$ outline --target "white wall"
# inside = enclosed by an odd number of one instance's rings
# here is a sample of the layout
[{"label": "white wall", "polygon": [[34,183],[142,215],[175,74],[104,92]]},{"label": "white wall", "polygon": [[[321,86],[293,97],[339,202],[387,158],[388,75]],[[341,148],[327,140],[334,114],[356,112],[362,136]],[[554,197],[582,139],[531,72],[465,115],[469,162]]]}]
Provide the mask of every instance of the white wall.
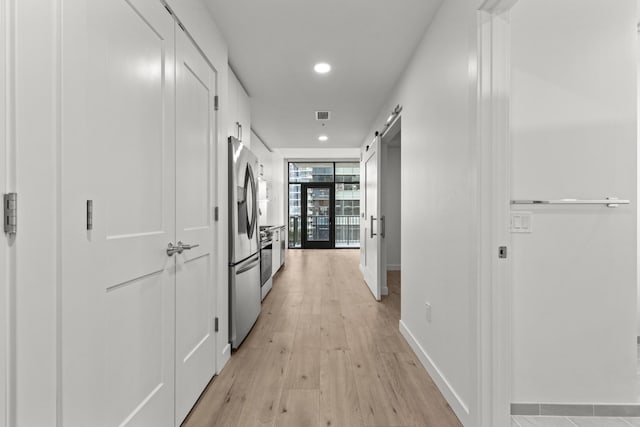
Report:
[{"label": "white wall", "polygon": [[[383,171],[383,186],[384,198],[383,196],[384,205],[383,212],[385,216],[385,234],[386,250],[387,270],[400,270],[401,266],[401,162],[401,146],[390,146],[387,149],[386,166]],[[399,134],[397,138],[401,138]]]},{"label": "white wall", "polygon": [[[401,329],[464,425],[474,425],[476,416],[476,351],[472,334],[476,325],[474,291],[476,283],[476,234],[473,198],[475,187],[473,148],[475,141],[475,104],[476,77],[473,66],[476,55],[476,3],[465,0],[445,0],[396,88],[387,100],[363,145],[369,144],[375,130],[379,130],[396,104],[402,104],[402,165],[401,240],[402,264]],[[432,321],[427,322],[424,303],[428,301],[432,306]]]},{"label": "white wall", "polygon": [[272,154],[271,173],[271,191],[267,221],[268,224],[277,225],[286,225],[287,221],[287,212],[284,207],[287,202],[288,196],[288,191],[285,184],[285,169],[283,168],[284,160],[280,153],[274,151]]},{"label": "white wall", "polygon": [[[639,31],[636,47],[636,54],[637,80],[636,78],[637,86],[637,132],[639,137],[636,141],[640,142],[640,33]],[[638,261],[639,265],[638,271],[637,306],[637,337],[640,337],[640,257]],[[640,0],[636,0],[636,21],[640,24]],[[640,196],[640,172],[638,173],[638,196]],[[640,234],[640,215],[638,218],[637,227]],[[637,164],[640,164],[640,151],[638,149]],[[640,238],[638,238],[638,244],[637,249],[639,255],[640,253]],[[640,200],[640,197],[637,197],[636,200]]]},{"label": "white wall", "polygon": [[259,178],[259,225],[275,225],[268,222],[269,214],[272,204],[271,198],[273,197],[272,174],[273,161],[272,160],[273,155],[258,136],[251,130],[251,150],[257,157],[263,174]]},{"label": "white wall", "polygon": [[513,299],[513,400],[518,402],[585,403],[637,403],[636,376],[636,284],[637,136],[636,61],[637,41],[636,0],[522,0],[511,10],[512,82],[511,107],[512,198],[600,198],[612,196],[633,200],[633,204],[613,209],[602,207],[533,207],[533,233],[512,235]]}]

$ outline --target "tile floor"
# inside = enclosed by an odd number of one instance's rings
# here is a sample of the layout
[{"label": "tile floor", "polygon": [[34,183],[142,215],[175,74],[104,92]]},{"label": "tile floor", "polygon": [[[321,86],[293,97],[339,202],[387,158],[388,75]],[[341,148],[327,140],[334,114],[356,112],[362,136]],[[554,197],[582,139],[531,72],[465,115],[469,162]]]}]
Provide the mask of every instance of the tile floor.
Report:
[{"label": "tile floor", "polygon": [[565,417],[543,416],[512,416],[512,427],[626,427],[635,426],[640,427],[640,418],[595,417]]},{"label": "tile floor", "polygon": [[[640,417],[629,418],[609,417],[567,417],[545,416],[512,416],[511,427],[630,427],[628,426],[640,427]],[[640,390],[640,342],[637,350],[638,362],[638,374],[637,378],[638,384],[637,390]],[[640,401],[640,395],[637,400]]]}]

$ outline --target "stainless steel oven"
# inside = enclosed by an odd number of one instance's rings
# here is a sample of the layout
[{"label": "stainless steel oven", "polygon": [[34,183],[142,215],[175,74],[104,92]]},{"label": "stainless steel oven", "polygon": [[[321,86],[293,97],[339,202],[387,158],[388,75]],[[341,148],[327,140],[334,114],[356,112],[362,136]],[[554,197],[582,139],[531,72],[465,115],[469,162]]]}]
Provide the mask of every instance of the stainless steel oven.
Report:
[{"label": "stainless steel oven", "polygon": [[263,300],[272,287],[272,259],[273,243],[272,232],[269,230],[262,230],[260,233],[260,264],[261,286],[261,297]]}]

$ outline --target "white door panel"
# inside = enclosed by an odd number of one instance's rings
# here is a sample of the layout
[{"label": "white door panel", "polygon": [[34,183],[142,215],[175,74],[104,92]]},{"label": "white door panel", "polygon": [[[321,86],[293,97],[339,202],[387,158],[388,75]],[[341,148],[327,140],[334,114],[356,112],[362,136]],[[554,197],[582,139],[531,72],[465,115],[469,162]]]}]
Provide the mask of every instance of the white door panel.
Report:
[{"label": "white door panel", "polygon": [[176,285],[176,425],[181,423],[215,372],[215,345],[213,309],[215,302],[213,264],[215,258],[213,254],[214,230],[212,219],[212,196],[211,177],[215,175],[213,166],[215,124],[213,103],[215,94],[215,73],[185,33],[177,28],[176,36],[176,239],[186,244],[199,245],[177,256]]},{"label": "white door panel", "polygon": [[381,153],[379,151],[381,145],[379,136],[375,140],[364,154],[363,164],[365,186],[364,187],[364,218],[362,218],[361,226],[364,230],[363,243],[364,248],[363,255],[363,273],[365,281],[376,299],[380,301],[381,295],[380,264],[381,242],[381,238],[378,234],[378,227],[380,215],[380,173],[381,169],[380,164]]},{"label": "white door panel", "polygon": [[[63,109],[64,221],[63,268],[63,417],[65,426],[99,425],[112,426],[174,426],[174,411],[175,261],[167,257],[166,246],[175,236],[175,146],[173,122],[173,65],[174,51],[173,20],[160,3],[151,0],[94,2],[76,0],[67,3],[62,15],[71,28],[64,42],[63,73],[65,80],[65,97]],[[78,213],[87,200],[94,200],[93,231],[83,231],[84,222]]]}]

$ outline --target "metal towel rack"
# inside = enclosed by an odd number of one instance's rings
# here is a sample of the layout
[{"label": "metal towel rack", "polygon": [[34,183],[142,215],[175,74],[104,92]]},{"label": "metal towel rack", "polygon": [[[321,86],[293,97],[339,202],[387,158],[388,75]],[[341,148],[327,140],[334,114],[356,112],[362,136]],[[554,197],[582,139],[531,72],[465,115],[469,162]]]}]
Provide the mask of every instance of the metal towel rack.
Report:
[{"label": "metal towel rack", "polygon": [[511,205],[539,205],[537,204],[544,205],[605,205],[610,208],[615,208],[621,205],[630,204],[630,200],[619,199],[611,197],[612,198],[600,199],[567,199],[545,200],[511,200]]}]

